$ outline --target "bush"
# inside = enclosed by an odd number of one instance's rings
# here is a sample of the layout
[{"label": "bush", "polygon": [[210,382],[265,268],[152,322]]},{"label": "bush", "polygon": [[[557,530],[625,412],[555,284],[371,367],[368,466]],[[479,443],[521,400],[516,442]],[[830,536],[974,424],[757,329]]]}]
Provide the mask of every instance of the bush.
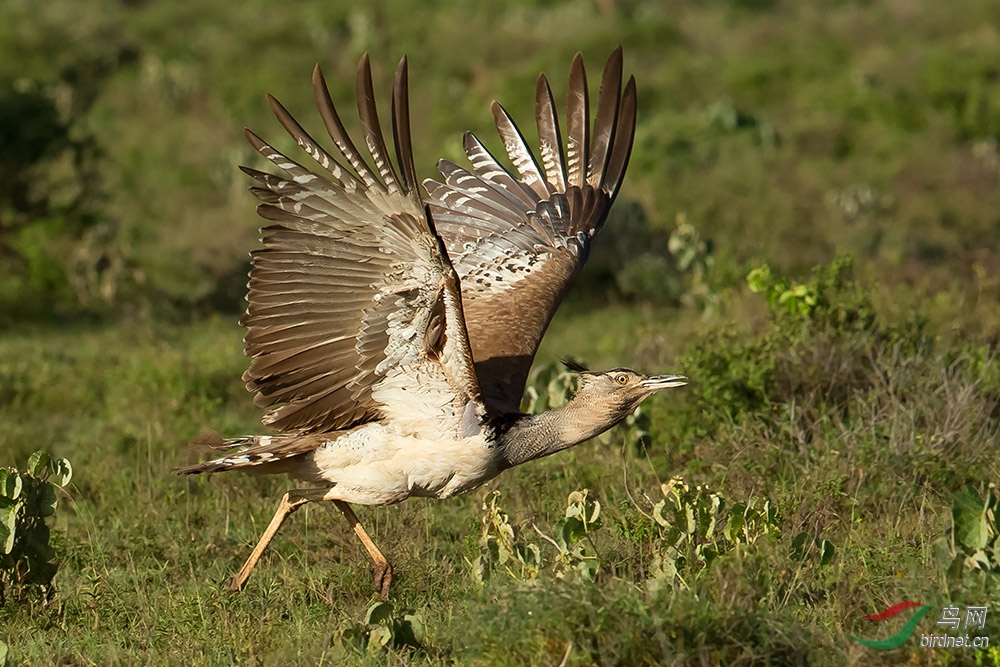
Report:
[{"label": "bush", "polygon": [[[29,459],[26,471],[20,472],[15,468],[0,468],[0,607],[10,598],[18,602],[30,601],[36,597],[47,603],[54,593],[51,583],[58,567],[55,553],[49,543],[50,531],[44,520],[54,514],[57,503],[56,487],[64,488],[72,476],[72,467],[67,459],[54,460],[44,451],[36,451]],[[48,481],[51,476],[55,478],[54,483]]]},{"label": "bush", "polygon": [[662,401],[663,410],[652,410],[651,441],[689,459],[694,452],[724,465],[738,452],[755,452],[744,465],[757,471],[770,470],[770,480],[806,471],[813,462],[827,455],[846,455],[840,475],[850,474],[848,465],[859,466],[869,472],[868,483],[927,484],[943,493],[953,493],[967,483],[986,481],[987,464],[994,459],[992,440],[1000,429],[1000,392],[998,388],[996,342],[949,345],[946,339],[929,336],[921,315],[911,315],[901,322],[890,324],[876,317],[870,288],[853,279],[851,258],[841,258],[828,265],[816,267],[808,281],[796,282],[763,266],[748,275],[749,289],[767,298],[770,320],[762,333],[747,333],[732,326],[715,330],[690,344],[675,366],[691,379],[683,401]]},{"label": "bush", "polygon": [[827,265],[816,266],[809,281],[797,283],[764,265],[750,272],[747,278],[750,291],[764,295],[770,308],[770,329],[757,337],[741,334],[731,327],[718,329],[691,344],[676,365],[694,380],[689,392],[689,400],[671,404],[675,413],[669,422],[672,442],[689,445],[693,439],[711,437],[721,424],[739,422],[745,415],[768,421],[774,413],[782,414],[781,406],[795,401],[798,412],[816,416],[821,406],[838,411],[853,393],[872,381],[868,371],[873,347],[898,344],[905,337],[910,347],[919,346],[923,336],[920,327],[897,330],[879,327],[868,291],[853,278],[851,257],[842,257]]}]

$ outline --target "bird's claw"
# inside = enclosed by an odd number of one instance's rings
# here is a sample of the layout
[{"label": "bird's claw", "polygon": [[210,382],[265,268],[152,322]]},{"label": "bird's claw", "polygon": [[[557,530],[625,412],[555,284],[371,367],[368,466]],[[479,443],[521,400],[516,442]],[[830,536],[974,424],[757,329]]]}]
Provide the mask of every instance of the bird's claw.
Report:
[{"label": "bird's claw", "polygon": [[393,568],[387,560],[384,564],[373,563],[374,584],[376,591],[379,595],[382,601],[387,601],[393,574]]}]

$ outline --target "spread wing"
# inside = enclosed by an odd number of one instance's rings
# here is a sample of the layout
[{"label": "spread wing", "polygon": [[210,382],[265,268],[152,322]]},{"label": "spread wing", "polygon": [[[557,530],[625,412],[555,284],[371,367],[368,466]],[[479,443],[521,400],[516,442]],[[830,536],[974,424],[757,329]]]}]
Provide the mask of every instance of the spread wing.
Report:
[{"label": "spread wing", "polygon": [[279,176],[243,167],[258,184],[250,189],[262,202],[257,211],[269,224],[260,231],[264,247],[252,253],[247,312],[240,322],[246,327],[245,350],[252,362],[243,377],[257,404],[271,409],[263,419],[265,425],[301,434],[337,430],[377,418],[392,419],[408,432],[454,437],[471,405],[478,405],[479,391],[467,338],[457,277],[417,193],[410,139],[406,59],[399,62],[393,92],[392,131],[399,172],[390,159],[375,107],[370,65],[366,53],[358,68],[358,107],[365,144],[375,166],[371,168],[345,131],[318,66],[312,76],[318,107],[342,163],[318,144],[275,99],[268,97],[273,112],[289,134],[322,169],[315,172],[291,160],[248,130],[246,135],[255,149],[287,175]]},{"label": "spread wing", "polygon": [[567,104],[567,142],[564,150],[551,89],[544,75],[538,78],[535,115],[540,139],[541,167],[508,113],[495,100],[491,108],[506,151],[518,174],[511,173],[471,134],[465,135],[464,148],[474,171],[470,172],[442,159],[437,166],[445,182],[425,181],[431,214],[461,281],[466,322],[476,369],[486,403],[493,409],[516,412],[536,350],[556,309],[580,273],[595,235],[600,231],[622,181],[630,153],[635,129],[636,98],[634,78],[630,77],[622,94],[622,47],[615,50],[605,66],[591,139],[586,75],[580,54],[573,60]]}]

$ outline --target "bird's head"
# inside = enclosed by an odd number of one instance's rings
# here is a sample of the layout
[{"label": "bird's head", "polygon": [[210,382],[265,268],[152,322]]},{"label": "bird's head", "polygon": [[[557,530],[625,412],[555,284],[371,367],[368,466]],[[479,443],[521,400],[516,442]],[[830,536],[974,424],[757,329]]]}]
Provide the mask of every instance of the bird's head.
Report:
[{"label": "bird's head", "polygon": [[661,390],[687,385],[687,378],[682,375],[647,375],[628,368],[618,368],[601,372],[594,372],[578,367],[569,368],[579,374],[578,388],[573,400],[592,404],[597,412],[602,407],[616,422],[631,413],[644,399]]},{"label": "bird's head", "polygon": [[533,415],[522,415],[500,435],[500,448],[506,468],[563,450],[590,439],[606,431],[622,421],[645,399],[658,391],[687,384],[687,378],[680,375],[647,375],[627,368],[618,368],[601,372],[593,372],[573,362],[564,362],[569,370],[577,376],[577,390],[568,402],[556,408]]}]

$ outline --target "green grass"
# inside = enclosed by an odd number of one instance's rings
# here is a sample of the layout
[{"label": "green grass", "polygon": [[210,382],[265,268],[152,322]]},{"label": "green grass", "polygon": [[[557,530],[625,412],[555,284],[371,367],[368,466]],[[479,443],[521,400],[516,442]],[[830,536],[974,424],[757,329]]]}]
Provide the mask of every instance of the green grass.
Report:
[{"label": "green grass", "polygon": [[[416,612],[426,629],[419,648],[357,649],[373,594],[366,556],[336,511],[310,506],[292,517],[240,595],[225,586],[268,520],[287,481],[222,474],[208,478],[174,478],[169,470],[195,456],[183,443],[206,424],[232,434],[261,430],[238,378],[243,365],[237,326],[217,317],[190,326],[137,325],[30,331],[0,341],[5,397],[0,444],[19,461],[40,444],[73,461],[77,473],[55,517],[56,549],[63,555],[54,602],[31,611],[8,606],[0,612],[13,656],[25,664],[58,662],[192,664],[260,662],[264,664],[412,661],[434,664],[556,664],[571,643],[569,664],[831,664],[884,658],[846,640],[845,631],[869,637],[879,632],[859,618],[905,598],[932,604],[979,604],[997,600],[997,577],[952,571],[937,553],[950,525],[951,494],[965,484],[997,479],[995,416],[998,374],[995,357],[944,347],[954,366],[945,371],[933,344],[903,357],[894,352],[909,339],[876,343],[877,332],[841,333],[810,352],[876,355],[849,397],[810,405],[811,392],[771,378],[774,406],[721,417],[729,403],[711,393],[712,354],[726,356],[733,348],[702,343],[679,360],[707,384],[669,393],[650,403],[652,443],[645,453],[626,443],[621,428],[601,440],[507,473],[481,490],[445,502],[415,499],[394,508],[361,508],[361,517],[392,558],[399,574],[392,593],[396,614]],[[674,475],[713,486],[730,504],[766,496],[780,511],[780,532],[703,566],[690,562],[673,585],[650,587],[663,536],[647,518],[662,482]],[[494,488],[520,537],[541,547],[543,568],[534,580],[496,575],[481,586],[474,578],[481,501]],[[571,491],[585,488],[602,503],[604,525],[586,546],[602,563],[596,581],[556,573],[556,551],[530,527],[532,523],[551,536]],[[558,322],[552,339],[572,341],[581,331],[595,333],[620,315],[612,310]],[[792,537],[801,532],[828,540],[836,550],[831,563],[793,556]],[[946,655],[922,652],[911,643],[885,659],[910,652],[914,659],[946,664]],[[744,334],[743,364],[767,362],[750,350],[764,339]],[[808,358],[776,367],[790,379],[816,363]],[[685,436],[669,436],[680,423],[698,427]],[[591,335],[595,357],[602,355],[600,337]],[[653,316],[639,311],[632,324]],[[867,340],[863,351],[847,344]]]},{"label": "green grass", "polygon": [[[712,1],[703,3],[609,2],[424,3],[419,12],[402,0],[364,5],[347,1],[142,3],[9,0],[0,6],[0,383],[0,465],[21,464],[39,447],[73,462],[74,477],[51,522],[60,565],[52,603],[0,608],[0,641],[10,645],[9,664],[560,664],[569,647],[567,664],[999,664],[1000,654],[919,649],[915,638],[891,653],[864,648],[845,636],[885,637],[903,625],[862,619],[904,598],[936,606],[919,628],[929,633],[941,604],[1000,606],[998,574],[965,568],[949,541],[955,493],[999,483],[1000,209],[1000,5],[976,0],[893,2]],[[637,137],[626,185],[576,292],[558,313],[538,355],[539,367],[569,355],[593,365],[689,374],[694,382],[648,401],[637,425],[511,472],[465,497],[358,511],[396,566],[392,613],[382,624],[365,624],[373,599],[367,557],[336,510],[309,506],[291,517],[240,595],[225,588],[273,513],[288,480],[234,475],[178,479],[170,470],[198,456],[185,443],[205,426],[231,435],[264,431],[239,376],[246,367],[237,315],[258,220],[237,163],[260,166],[239,132],[246,125],[290,150],[262,97],[273,92],[310,130],[318,127],[307,78],[320,61],[350,129],[356,58],[369,49],[381,93],[400,54],[409,53],[417,170],[428,177],[440,156],[462,163],[460,133],[470,128],[497,150],[487,105],[496,96],[533,137],[530,118],[535,76],[545,70],[561,103],[570,58],[581,49],[594,80],[606,55],[619,42],[640,89]],[[651,518],[664,482],[676,475],[721,494],[726,506],[767,500],[778,509],[778,530],[737,548],[716,534],[687,542],[676,580],[661,575],[669,530]],[[543,558],[538,576],[475,578],[484,501],[495,490],[521,545],[535,544]],[[579,544],[601,564],[594,581],[565,572],[574,563],[534,530],[553,536],[572,492],[586,488],[601,504],[603,525]],[[790,315],[747,289],[746,273],[765,262],[792,283],[825,295],[817,308]],[[683,219],[703,241],[691,266],[682,266],[668,239]],[[845,252],[855,257],[854,276],[823,282],[809,271]],[[802,534],[832,544],[833,559],[794,549]],[[411,612],[424,628],[418,642],[399,629]],[[1000,626],[991,614],[984,632],[1000,645]],[[701,547],[721,551],[708,565]],[[393,622],[393,642],[377,645]]]}]

